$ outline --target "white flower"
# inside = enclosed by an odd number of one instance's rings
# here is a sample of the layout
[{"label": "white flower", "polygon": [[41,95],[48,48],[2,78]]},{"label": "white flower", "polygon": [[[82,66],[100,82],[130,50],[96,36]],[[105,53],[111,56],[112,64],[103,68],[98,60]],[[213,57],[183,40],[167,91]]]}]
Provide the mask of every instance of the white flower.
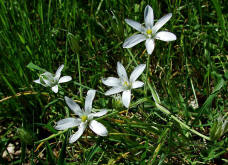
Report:
[{"label": "white flower", "polygon": [[148,54],[152,54],[153,51],[155,46],[155,42],[154,40],[156,39],[164,41],[171,41],[176,40],[176,36],[173,33],[165,31],[158,32],[159,29],[172,17],[172,13],[170,13],[164,16],[157,21],[155,25],[154,24],[154,18],[153,9],[148,5],[147,5],[144,11],[144,15],[145,27],[139,23],[135,21],[129,19],[125,19],[126,23],[138,31],[142,33],[143,34],[137,34],[132,36],[128,38],[124,41],[123,48],[130,48],[141,42],[146,40],[146,43],[145,43],[147,51]]},{"label": "white flower", "polygon": [[72,143],[79,139],[80,137],[83,133],[87,126],[88,124],[90,128],[90,129],[98,135],[101,136],[107,136],[108,132],[104,125],[100,123],[95,120],[93,120],[93,117],[99,117],[105,115],[107,112],[108,111],[104,109],[99,112],[93,113],[91,113],[92,107],[92,103],[95,96],[96,91],[94,90],[89,90],[87,93],[87,95],[85,101],[85,105],[84,109],[86,110],[81,109],[80,106],[71,99],[65,96],[65,100],[70,109],[78,116],[81,118],[66,118],[59,121],[58,121],[56,127],[55,125],[55,129],[59,130],[63,130],[77,126],[79,126],[78,130],[75,134],[71,135],[69,139],[69,143]]},{"label": "white flower", "polygon": [[46,72],[40,75],[39,79],[35,80],[34,81],[34,82],[42,85],[46,87],[51,87],[52,91],[56,93],[58,92],[58,84],[60,83],[64,83],[72,80],[72,77],[70,76],[64,76],[60,78],[62,69],[64,68],[64,65],[61,65],[57,70],[55,74],[55,75],[49,72]]},{"label": "white flower", "polygon": [[105,94],[106,95],[111,95],[123,92],[122,97],[122,101],[125,107],[128,108],[130,104],[131,96],[131,89],[143,87],[144,83],[140,81],[136,81],[137,78],[141,75],[144,70],[146,66],[145,64],[141,64],[136,67],[131,74],[129,80],[126,71],[123,65],[119,62],[117,62],[117,71],[119,78],[111,77],[106,78],[108,79],[102,79],[103,84],[112,87],[112,88],[108,90]]}]

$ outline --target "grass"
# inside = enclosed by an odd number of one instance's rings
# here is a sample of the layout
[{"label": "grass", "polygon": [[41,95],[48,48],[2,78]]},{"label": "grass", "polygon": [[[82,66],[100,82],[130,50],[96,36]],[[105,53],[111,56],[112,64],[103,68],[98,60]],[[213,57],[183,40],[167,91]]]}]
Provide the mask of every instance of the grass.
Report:
[{"label": "grass", "polygon": [[[0,105],[0,151],[1,155],[0,164],[20,164],[28,162],[32,164],[160,164],[224,164],[228,162],[228,139],[225,134],[215,140],[210,136],[213,125],[219,116],[227,114],[227,81],[228,77],[227,50],[227,7],[225,1],[212,0],[208,1],[203,0],[145,1],[140,2],[127,0],[75,1],[68,0],[64,1],[51,0],[47,1],[10,1],[0,0]],[[156,20],[169,12],[173,13],[172,19],[162,28],[176,34],[178,40],[167,43],[156,40],[155,49],[149,60],[148,85],[146,89],[147,96],[142,88],[133,91],[133,99],[129,110],[116,105],[111,97],[104,96],[104,92],[108,89],[101,82],[102,77],[116,76],[116,64],[118,60],[126,66],[129,75],[137,64],[147,63],[148,58],[143,42],[130,49],[122,49],[123,40],[136,32],[123,21],[126,17],[143,23],[143,15],[144,9],[147,4],[153,7]],[[88,131],[77,142],[68,144],[68,138],[76,129],[59,132],[54,129],[55,122],[72,114],[62,97],[66,96],[71,97],[82,106],[88,89],[97,89],[94,105],[96,109],[107,108],[110,112],[105,117],[97,119],[105,125],[109,132],[109,136],[105,137],[95,136],[94,132]],[[61,64],[65,64],[63,75],[71,75],[73,80],[68,83],[64,83],[60,92],[56,94],[49,89],[32,82],[42,73],[41,68],[54,73]],[[160,108],[155,103],[151,94],[151,90],[156,89],[161,101]],[[15,152],[4,157],[3,154],[9,146],[12,143],[15,147]],[[194,109],[189,102],[198,103],[198,108]],[[208,139],[193,133],[195,131],[209,138]],[[139,79],[144,80],[143,75]]]}]

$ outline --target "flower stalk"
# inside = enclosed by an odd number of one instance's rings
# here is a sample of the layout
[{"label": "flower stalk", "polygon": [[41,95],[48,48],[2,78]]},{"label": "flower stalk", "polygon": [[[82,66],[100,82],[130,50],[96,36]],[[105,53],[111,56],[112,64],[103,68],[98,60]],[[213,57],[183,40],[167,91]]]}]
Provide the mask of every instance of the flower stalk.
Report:
[{"label": "flower stalk", "polygon": [[[81,81],[81,75],[80,64],[80,60],[78,52],[77,54],[76,52],[77,56],[78,69],[79,75],[79,83],[82,84]],[[82,88],[80,85],[79,89],[80,93],[80,98],[82,99],[83,98],[82,93]]]},{"label": "flower stalk", "polygon": [[210,137],[208,137],[191,128],[189,128],[191,127],[187,125],[178,119],[176,116],[172,115],[170,111],[166,108],[158,103],[155,102],[157,108],[161,111],[167,115],[168,115],[174,120],[178,123],[184,128],[197,135],[205,139],[210,141],[211,140]]},{"label": "flower stalk", "polygon": [[[147,62],[146,67],[146,80],[148,80],[149,70],[150,66],[149,68],[150,64],[150,55],[148,54]],[[147,87],[145,84],[144,88],[144,92],[147,97]]]}]

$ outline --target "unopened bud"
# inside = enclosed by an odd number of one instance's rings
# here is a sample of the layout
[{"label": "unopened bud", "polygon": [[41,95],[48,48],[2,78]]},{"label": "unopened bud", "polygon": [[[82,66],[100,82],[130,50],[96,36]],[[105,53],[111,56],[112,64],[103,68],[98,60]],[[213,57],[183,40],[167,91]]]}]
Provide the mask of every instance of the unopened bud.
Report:
[{"label": "unopened bud", "polygon": [[23,128],[18,128],[17,131],[19,135],[21,141],[27,144],[32,144],[33,140],[33,138],[32,133],[28,131]]},{"label": "unopened bud", "polygon": [[210,138],[213,140],[217,140],[221,137],[227,132],[228,132],[228,119],[227,114],[222,117],[221,114],[216,121],[215,121],[210,130]]},{"label": "unopened bud", "polygon": [[113,96],[112,102],[112,106],[116,109],[122,109],[123,107],[122,98],[120,94],[117,94]]},{"label": "unopened bud", "polygon": [[78,53],[79,51],[78,37],[77,37],[70,33],[67,34],[67,35],[70,45],[71,48],[74,53]]}]

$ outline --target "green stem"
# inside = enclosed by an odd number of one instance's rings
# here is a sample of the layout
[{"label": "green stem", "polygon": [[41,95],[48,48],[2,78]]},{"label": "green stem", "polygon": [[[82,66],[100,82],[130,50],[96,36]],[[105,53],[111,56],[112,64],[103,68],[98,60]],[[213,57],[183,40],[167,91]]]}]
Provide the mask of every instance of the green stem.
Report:
[{"label": "green stem", "polygon": [[148,139],[145,137],[133,134],[126,133],[122,133],[116,132],[118,133],[114,132],[116,133],[109,133],[109,135],[120,136],[128,136],[139,137],[144,139]]},{"label": "green stem", "polygon": [[41,143],[47,141],[56,137],[66,132],[67,132],[68,129],[67,129],[63,131],[59,131],[58,133],[50,135],[50,136],[46,138],[35,142],[35,144]]},{"label": "green stem", "polygon": [[161,102],[159,97],[156,91],[151,85],[149,81],[148,79],[147,84],[149,87],[151,91],[153,99],[154,99],[154,101],[160,104]]},{"label": "green stem", "polygon": [[[148,79],[149,70],[150,66],[149,68],[150,62],[150,56],[151,55],[147,54],[148,55],[146,69],[146,82]],[[145,84],[144,89],[145,96],[147,96],[147,87]]]},{"label": "green stem", "polygon": [[148,164],[150,165],[154,164],[155,160],[156,160],[157,156],[160,151],[166,140],[167,136],[168,133],[170,128],[166,128],[162,133],[160,137],[159,138],[158,143],[159,143],[154,152],[151,160]]},{"label": "green stem", "polygon": [[98,121],[103,119],[114,115],[118,113],[119,113],[119,111],[115,111],[107,115],[100,117],[96,119]]},{"label": "green stem", "polygon": [[[155,101],[156,102],[160,103],[160,100],[158,95],[156,91],[157,90],[153,90],[155,89],[151,86],[149,81],[143,73],[142,75],[144,79],[147,83],[147,84],[149,87],[151,91],[153,98]],[[134,56],[130,50],[128,49],[127,49],[132,58],[136,65],[138,65],[136,60]],[[148,61],[149,61],[149,57],[148,59],[147,63],[150,63]],[[146,87],[146,84],[145,85]]]},{"label": "green stem", "polygon": [[[211,140],[210,137],[208,137],[191,128],[187,125],[178,119],[178,118],[171,114],[171,112],[166,108],[161,105],[161,102],[158,95],[156,91],[150,84],[149,80],[147,78],[146,81],[150,89],[154,100],[156,105],[159,110],[167,115],[168,115],[174,120],[178,123],[184,128],[197,135],[207,140]],[[138,65],[134,56],[129,49],[127,49],[132,58],[136,65]],[[144,73],[143,76],[145,77]]]},{"label": "green stem", "polygon": [[[191,85],[193,92],[193,94],[195,99],[195,103],[198,108],[198,101],[195,90],[191,76],[190,78],[189,76]],[[189,66],[187,58],[186,59],[186,64],[188,73],[190,73],[190,72]],[[190,75],[191,75],[192,74],[190,74]]]},{"label": "green stem", "polygon": [[171,114],[169,110],[163,106],[155,102],[156,105],[158,109],[167,115],[168,115],[174,120],[178,123],[184,128],[201,137],[205,139],[210,141],[211,140],[210,137],[208,137],[191,128],[189,128],[191,127],[187,125],[181,121],[175,116]]},{"label": "green stem", "polygon": [[[77,54],[76,52],[77,56],[78,67],[79,77],[79,83],[82,84],[81,81],[81,77],[80,64],[80,60],[78,52]],[[80,97],[82,100],[83,96],[82,93],[82,89],[81,85],[79,89],[80,93]]]},{"label": "green stem", "polygon": [[[73,82],[75,86],[76,85],[77,85],[81,87],[82,88],[88,89],[89,90],[94,88],[91,88],[82,84],[75,81]],[[102,92],[98,90],[96,90],[96,92],[104,95],[104,92]]]}]

